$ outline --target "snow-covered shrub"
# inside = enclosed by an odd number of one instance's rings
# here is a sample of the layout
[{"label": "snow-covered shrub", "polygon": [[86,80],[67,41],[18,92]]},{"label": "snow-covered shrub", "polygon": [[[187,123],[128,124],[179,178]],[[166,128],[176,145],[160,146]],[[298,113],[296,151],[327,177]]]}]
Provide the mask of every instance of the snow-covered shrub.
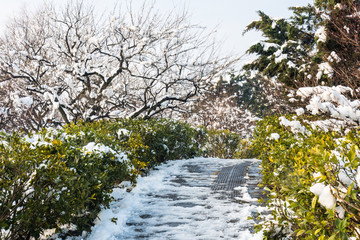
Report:
[{"label": "snow-covered shrub", "polygon": [[148,164],[149,160],[143,160],[149,158],[146,153],[147,147],[143,141],[142,137],[139,132],[131,132],[124,127],[130,125],[122,122],[126,120],[119,119],[119,121],[104,120],[91,122],[85,122],[81,121],[77,124],[70,124],[65,126],[64,133],[58,134],[58,137],[65,137],[69,141],[71,145],[79,145],[85,146],[83,151],[87,151],[87,148],[104,150],[107,151],[114,151],[119,156],[124,156],[127,160],[131,169],[127,180],[135,181],[137,175],[141,173],[142,169]]},{"label": "snow-covered shrub", "polygon": [[47,229],[59,230],[64,225],[73,226],[77,234],[89,229],[101,208],[108,205],[111,200],[110,194],[115,182],[128,179],[131,167],[126,160],[126,156],[100,144],[97,145],[81,140],[81,136],[65,136],[61,138],[52,138],[59,133],[44,130],[43,132],[22,137],[17,134],[7,135],[2,133],[0,144],[0,203],[0,239],[28,239],[32,237],[36,239]]},{"label": "snow-covered shrub", "polygon": [[360,184],[359,180],[360,172],[360,154],[359,150],[360,144],[360,133],[356,130],[349,131],[345,134],[341,131],[325,131],[311,124],[315,116],[306,117],[288,116],[274,116],[266,118],[259,122],[254,134],[253,147],[253,154],[263,160],[262,164],[263,184],[269,192],[268,197],[268,203],[273,209],[274,221],[269,221],[263,226],[276,228],[275,232],[268,229],[266,233],[272,240],[276,234],[281,235],[281,230],[290,238],[299,239],[347,239],[351,237],[360,238]]},{"label": "snow-covered shrub", "polygon": [[332,118],[347,120],[349,123],[358,124],[360,123],[360,100],[351,100],[347,95],[354,96],[353,90],[349,87],[341,86],[340,85],[331,87],[324,86],[308,87],[299,88],[296,93],[299,98],[300,96],[302,101],[309,100],[309,102],[306,106],[306,110],[307,110],[313,115],[327,114]]},{"label": "snow-covered shrub", "polygon": [[119,120],[118,123],[119,123],[132,134],[138,134],[146,148],[137,153],[141,161],[147,162],[151,164],[157,164],[167,160],[191,158],[199,155],[199,144],[197,135],[198,135],[197,131],[188,124],[178,121],[163,119],[156,120],[154,119],[147,120],[135,119],[129,119],[125,120]]},{"label": "snow-covered shrub", "polygon": [[114,149],[119,149],[126,154],[134,167],[134,170],[140,170],[148,165],[150,167],[165,161],[170,160],[187,158],[191,158],[199,155],[200,147],[198,132],[188,124],[178,121],[163,119],[151,119],[147,120],[141,119],[118,119],[116,120],[103,120],[92,122],[80,122],[77,124],[68,125],[65,129],[67,135],[82,135],[81,141],[92,142],[99,142]]},{"label": "snow-covered shrub", "polygon": [[16,134],[12,135],[1,133],[0,144],[0,203],[0,224],[1,230],[0,239],[20,239],[30,237],[38,238],[47,229],[54,229],[58,230],[65,225],[70,226],[74,229],[73,234],[78,234],[90,228],[100,209],[107,206],[111,200],[110,194],[115,184],[127,180],[134,181],[146,166],[157,164],[163,161],[173,159],[189,158],[199,155],[198,132],[187,124],[168,120],[161,120],[120,119],[111,121],[82,122],[68,125],[60,130],[44,129],[40,132],[22,136]]}]

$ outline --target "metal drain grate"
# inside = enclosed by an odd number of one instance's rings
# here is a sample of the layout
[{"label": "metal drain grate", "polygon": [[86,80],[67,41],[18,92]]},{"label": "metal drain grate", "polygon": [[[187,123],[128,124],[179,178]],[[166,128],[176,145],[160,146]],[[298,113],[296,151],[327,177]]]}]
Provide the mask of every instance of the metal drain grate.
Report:
[{"label": "metal drain grate", "polygon": [[244,176],[245,176],[247,169],[247,167],[252,163],[248,162],[244,162],[244,163],[237,165],[236,165],[229,167],[222,168],[220,172],[218,173],[216,178],[211,188],[214,192],[223,192],[225,196],[226,195],[231,197],[232,198],[237,197],[239,196],[239,192],[233,189],[244,184],[245,182]]}]

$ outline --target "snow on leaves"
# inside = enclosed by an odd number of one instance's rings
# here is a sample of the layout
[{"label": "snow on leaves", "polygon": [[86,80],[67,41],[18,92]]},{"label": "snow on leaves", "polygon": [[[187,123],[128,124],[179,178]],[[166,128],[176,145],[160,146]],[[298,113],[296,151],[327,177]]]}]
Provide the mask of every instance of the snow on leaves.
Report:
[{"label": "snow on leaves", "polygon": [[310,98],[309,103],[305,108],[314,115],[322,113],[329,113],[333,118],[344,119],[350,120],[358,123],[360,119],[360,101],[356,100],[352,101],[347,98],[344,94],[348,93],[352,94],[353,92],[351,88],[342,86],[331,87],[321,86],[315,87],[308,87],[298,88],[297,95],[302,98],[303,101],[308,98]]}]

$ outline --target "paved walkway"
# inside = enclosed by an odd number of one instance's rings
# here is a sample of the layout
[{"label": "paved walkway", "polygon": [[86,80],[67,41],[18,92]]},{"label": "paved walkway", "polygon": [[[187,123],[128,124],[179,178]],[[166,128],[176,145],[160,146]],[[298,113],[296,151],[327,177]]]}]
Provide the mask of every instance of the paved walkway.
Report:
[{"label": "paved walkway", "polygon": [[[112,239],[116,240],[127,239],[175,239],[184,240],[202,239],[206,240],[217,239],[261,239],[261,236],[253,233],[252,228],[253,220],[247,220],[248,216],[254,216],[264,209],[252,200],[259,195],[260,191],[256,186],[258,179],[258,160],[231,160],[198,158],[189,160],[173,161],[161,166],[148,176],[140,179],[136,187],[124,197],[120,197],[112,204],[111,209],[106,211],[100,216],[101,220],[94,229],[90,239]],[[111,217],[117,217],[117,224],[110,224],[107,219]],[[241,204],[238,199],[242,200]]]}]

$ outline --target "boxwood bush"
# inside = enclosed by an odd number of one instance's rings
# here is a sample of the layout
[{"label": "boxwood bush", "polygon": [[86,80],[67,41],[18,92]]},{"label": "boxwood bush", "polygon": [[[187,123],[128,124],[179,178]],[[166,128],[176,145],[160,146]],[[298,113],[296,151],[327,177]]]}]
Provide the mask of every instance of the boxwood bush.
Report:
[{"label": "boxwood bush", "polygon": [[312,119],[301,118],[292,116],[285,116],[289,124],[282,122],[277,115],[263,119],[258,123],[254,136],[252,154],[262,160],[263,185],[268,191],[268,205],[273,209],[272,214],[274,219],[258,226],[264,228],[266,239],[280,239],[284,237],[296,239],[348,239],[352,237],[357,240],[360,236],[360,173],[359,150],[360,132],[356,130],[342,132],[324,131],[317,128],[313,129],[310,125]]}]

